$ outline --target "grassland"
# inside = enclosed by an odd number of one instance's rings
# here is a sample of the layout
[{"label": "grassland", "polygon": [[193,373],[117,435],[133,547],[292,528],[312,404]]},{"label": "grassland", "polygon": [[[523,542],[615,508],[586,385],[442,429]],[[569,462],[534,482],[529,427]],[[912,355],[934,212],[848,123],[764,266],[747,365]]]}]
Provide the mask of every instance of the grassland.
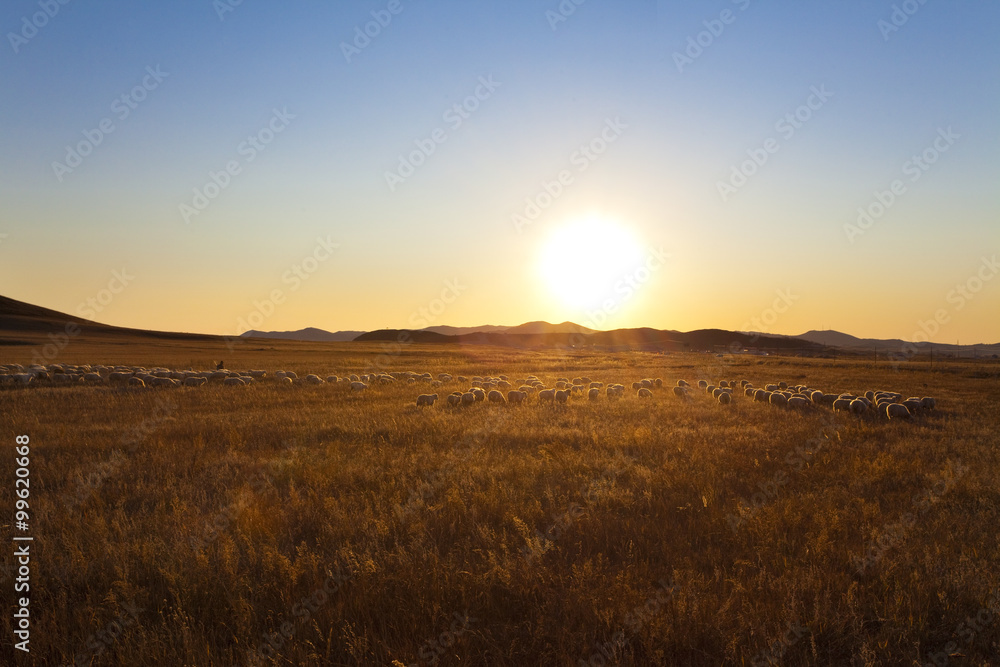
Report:
[{"label": "grassland", "polygon": [[[30,435],[33,551],[31,653],[14,655],[11,614],[4,614],[3,664],[214,665],[274,664],[287,665],[574,665],[579,664],[828,665],[1000,664],[1000,435],[998,366],[985,363],[905,364],[900,368],[839,360],[640,354],[570,354],[412,345],[393,357],[391,369],[543,378],[583,375],[610,383],[647,377],[799,382],[830,391],[883,388],[939,398],[938,409],[910,423],[867,420],[821,410],[798,413],[738,399],[724,408],[699,391],[686,402],[661,389],[651,401],[574,401],[566,406],[415,407],[412,399],[428,388],[398,383],[356,395],[334,386],[203,387],[136,391],[93,387],[38,387],[0,390],[2,432],[9,443],[0,508],[13,508],[13,436]],[[66,348],[59,361],[205,368],[221,357],[229,367],[344,374],[361,371],[379,352],[378,346],[288,343],[247,346],[234,352],[191,344],[89,346],[80,340]],[[12,607],[13,558],[4,548],[0,583]],[[27,361],[19,348],[2,348],[0,362]]]}]

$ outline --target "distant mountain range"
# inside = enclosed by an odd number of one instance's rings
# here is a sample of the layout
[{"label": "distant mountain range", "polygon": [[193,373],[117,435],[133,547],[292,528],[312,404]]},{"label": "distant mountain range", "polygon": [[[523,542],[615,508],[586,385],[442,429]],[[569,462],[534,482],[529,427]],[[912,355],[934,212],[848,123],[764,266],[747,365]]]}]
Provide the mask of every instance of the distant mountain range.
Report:
[{"label": "distant mountain range", "polygon": [[[280,332],[248,331],[241,336],[246,339],[289,340],[320,343],[341,343],[353,341],[393,341],[469,345],[490,345],[517,348],[564,347],[617,350],[740,352],[769,351],[815,355],[842,352],[864,355],[903,351],[908,343],[899,339],[863,339],[835,331],[811,331],[796,336],[708,329],[685,332],[644,328],[598,331],[570,322],[552,324],[541,320],[514,326],[485,325],[474,327],[433,326],[418,330],[330,331],[314,328]],[[111,326],[0,296],[0,345],[62,345],[71,338],[114,341],[117,345],[127,341],[198,341],[231,345],[229,336],[155,331]],[[962,345],[938,343],[915,344],[919,351],[966,356],[1000,356],[1000,344]]]}]

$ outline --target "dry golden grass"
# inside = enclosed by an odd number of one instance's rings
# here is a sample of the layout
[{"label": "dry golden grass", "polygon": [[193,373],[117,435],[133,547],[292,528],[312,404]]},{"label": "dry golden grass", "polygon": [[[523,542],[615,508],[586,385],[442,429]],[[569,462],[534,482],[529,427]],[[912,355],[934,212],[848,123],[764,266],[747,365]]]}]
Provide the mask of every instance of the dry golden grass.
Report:
[{"label": "dry golden grass", "polygon": [[[955,642],[949,664],[1000,664],[1000,617],[982,622],[972,637],[958,626],[996,602],[1000,582],[1000,395],[996,364],[904,365],[901,370],[850,361],[639,354],[566,355],[493,349],[410,346],[394,359],[391,369],[543,378],[586,376],[609,383],[659,376],[670,386],[679,378],[802,382],[831,392],[883,388],[939,398],[939,409],[910,423],[863,420],[822,409],[803,414],[752,403],[741,395],[725,408],[697,390],[688,402],[660,389],[651,401],[574,399],[568,406],[415,407],[413,400],[427,385],[375,386],[359,396],[335,386],[203,387],[136,391],[86,386],[1,390],[3,436],[31,435],[32,509],[31,653],[16,664],[168,665],[242,665],[274,633],[289,635],[263,664],[300,665],[438,664],[457,665],[694,664],[875,665],[923,664]],[[108,347],[77,342],[59,360],[204,368],[224,357],[228,367],[344,374],[361,371],[379,352],[377,345],[264,344],[228,352],[187,344]],[[3,660],[15,665],[10,613],[4,615]],[[6,465],[2,507],[13,509],[13,460]],[[10,548],[4,550],[2,587],[12,591]],[[0,362],[26,360],[11,347]]]}]

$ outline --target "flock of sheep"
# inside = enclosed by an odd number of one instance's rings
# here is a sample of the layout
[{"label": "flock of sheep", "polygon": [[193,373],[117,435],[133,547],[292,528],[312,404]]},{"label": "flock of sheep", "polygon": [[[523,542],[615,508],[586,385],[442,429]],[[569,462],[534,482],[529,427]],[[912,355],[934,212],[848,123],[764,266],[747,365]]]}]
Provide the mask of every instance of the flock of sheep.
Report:
[{"label": "flock of sheep", "polygon": [[[0,385],[28,386],[35,384],[56,385],[77,384],[140,387],[198,387],[212,382],[228,386],[245,386],[265,381],[282,384],[341,385],[353,392],[363,392],[373,384],[422,383],[438,388],[454,381],[468,385],[469,389],[452,391],[445,399],[449,406],[458,407],[481,402],[497,404],[524,404],[535,398],[540,403],[564,404],[575,398],[597,401],[603,395],[612,400],[623,398],[626,393],[626,385],[592,380],[588,377],[558,378],[552,387],[547,387],[537,376],[531,375],[512,383],[506,375],[465,377],[442,373],[435,377],[429,372],[382,372],[343,376],[307,374],[302,378],[292,371],[276,371],[270,377],[265,370],[233,371],[221,368],[200,371],[126,366],[51,364],[47,366],[0,365]],[[760,389],[746,380],[720,380],[717,385],[701,379],[694,386],[681,378],[671,389],[673,395],[681,399],[691,398],[692,393],[700,389],[722,405],[728,405],[741,393],[749,400],[780,407],[805,410],[826,407],[859,415],[875,415],[893,419],[907,419],[922,411],[936,408],[936,400],[931,397],[910,397],[905,399],[898,392],[869,390],[863,393],[828,393],[803,385],[790,385],[785,382],[769,384]],[[661,378],[647,378],[630,383],[638,399],[650,399],[665,386]],[[416,406],[433,406],[440,396],[437,392],[417,395]]]},{"label": "flock of sheep", "polygon": [[[862,395],[828,393],[803,385],[790,386],[785,382],[768,384],[763,388],[758,388],[748,381],[721,380],[717,386],[701,379],[696,386],[722,405],[731,404],[738,389],[750,400],[780,407],[806,410],[824,406],[858,415],[880,415],[890,419],[910,418],[921,411],[936,408],[936,399],[929,397],[912,397],[904,399],[898,392],[869,390]],[[625,396],[626,385],[613,383],[606,386],[601,382],[585,377],[557,379],[553,388],[547,388],[535,375],[515,382],[519,387],[513,390],[507,376],[501,375],[496,377],[473,377],[467,391],[455,390],[445,398],[449,406],[470,405],[477,402],[520,404],[537,395],[538,403],[568,403],[573,396],[586,396],[587,400],[594,401],[600,398],[603,390],[609,401]],[[664,388],[661,378],[648,378],[630,383],[638,399],[652,398],[655,391]],[[696,387],[681,378],[672,389],[673,396],[688,399]],[[416,406],[432,406],[440,395],[435,394],[420,394],[416,400]],[[442,373],[438,382],[450,381],[453,377]],[[459,376],[459,382],[468,382],[467,378]],[[506,397],[500,389],[508,389]]]}]

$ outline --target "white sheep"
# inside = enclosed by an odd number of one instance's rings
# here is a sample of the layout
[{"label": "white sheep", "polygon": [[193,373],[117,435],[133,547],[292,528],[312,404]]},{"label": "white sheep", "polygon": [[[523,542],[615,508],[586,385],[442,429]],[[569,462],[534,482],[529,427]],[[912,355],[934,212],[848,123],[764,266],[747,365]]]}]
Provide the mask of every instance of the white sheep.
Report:
[{"label": "white sheep", "polygon": [[699,388],[703,389],[707,388],[708,384],[708,382],[704,380],[699,380],[697,384]]},{"label": "white sheep", "polygon": [[316,385],[323,384],[324,380],[315,374],[308,374],[305,378],[305,382]]},{"label": "white sheep", "polygon": [[787,403],[788,407],[795,408],[806,408],[811,404],[807,397],[801,396],[793,396],[787,399]]},{"label": "white sheep", "polygon": [[466,392],[462,394],[461,399],[463,405],[470,405],[477,401],[475,395],[471,392]]},{"label": "white sheep", "polygon": [[528,395],[525,391],[512,390],[507,392],[507,399],[508,403],[513,404],[520,404],[526,401]]},{"label": "white sheep", "polygon": [[643,386],[641,382],[632,382],[630,387],[634,390],[638,390],[643,388]]},{"label": "white sheep", "polygon": [[921,399],[922,407],[925,409],[936,409],[936,399],[932,397],[923,397]]},{"label": "white sheep", "polygon": [[913,416],[905,404],[891,403],[886,405],[885,410],[886,416],[890,419],[908,419]]},{"label": "white sheep", "polygon": [[595,387],[588,389],[588,400],[597,400],[600,395],[600,388]]},{"label": "white sheep", "polygon": [[491,390],[487,395],[487,400],[492,403],[506,403],[506,400],[502,392],[497,390]]},{"label": "white sheep", "polygon": [[419,395],[416,399],[416,406],[432,406],[437,399],[439,394],[423,394]]},{"label": "white sheep", "polygon": [[184,385],[190,387],[198,387],[204,385],[209,381],[205,378],[201,377],[187,377],[183,382]]},{"label": "white sheep", "polygon": [[474,396],[474,400],[478,402],[483,402],[486,398],[486,393],[483,389],[474,387],[470,391]]},{"label": "white sheep", "polygon": [[868,405],[865,400],[860,399],[862,398],[852,399],[849,405],[849,411],[853,414],[860,415],[865,413],[868,409]]},{"label": "white sheep", "polygon": [[836,411],[850,411],[850,407],[851,399],[837,398],[833,403],[833,409]]},{"label": "white sheep", "polygon": [[239,377],[228,377],[222,381],[225,386],[245,386],[244,380]]},{"label": "white sheep", "polygon": [[772,394],[773,393],[765,389],[755,389],[753,399],[756,402],[769,402],[769,399]]},{"label": "white sheep", "polygon": [[[359,381],[352,381],[350,385],[351,392],[359,392],[363,391],[367,389],[367,385],[363,382]],[[290,382],[291,384],[291,378],[284,378]]]},{"label": "white sheep", "polygon": [[649,388],[644,387],[640,387],[637,392],[637,397],[641,399],[644,398],[651,398],[653,394]]},{"label": "white sheep", "polygon": [[556,390],[554,396],[554,400],[559,403],[567,403],[570,396],[571,392],[570,390]]},{"label": "white sheep", "polygon": [[727,405],[731,403],[732,399],[731,394],[727,392],[723,392],[718,395],[717,399],[721,405]]},{"label": "white sheep", "polygon": [[457,406],[461,404],[462,400],[462,394],[450,394],[446,399],[449,406]]},{"label": "white sheep", "polygon": [[684,386],[674,386],[673,391],[674,395],[678,397],[686,397],[688,394],[687,388]]},{"label": "white sheep", "polygon": [[538,392],[538,398],[540,402],[554,402],[556,389],[546,389]]},{"label": "white sheep", "polygon": [[146,386],[143,380],[139,377],[134,376],[129,378],[127,382],[128,386],[140,387],[144,387]]},{"label": "white sheep", "polygon": [[783,393],[773,392],[769,398],[769,402],[771,405],[775,405],[783,407],[788,405],[788,399]]}]

